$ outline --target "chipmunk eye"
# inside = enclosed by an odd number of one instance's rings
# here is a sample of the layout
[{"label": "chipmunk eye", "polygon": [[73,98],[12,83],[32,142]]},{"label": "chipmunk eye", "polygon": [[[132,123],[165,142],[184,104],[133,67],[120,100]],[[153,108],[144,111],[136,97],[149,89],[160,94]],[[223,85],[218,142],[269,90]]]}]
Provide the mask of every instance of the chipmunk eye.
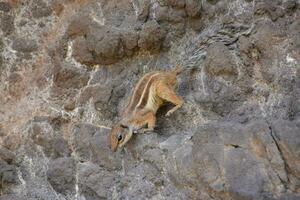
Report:
[{"label": "chipmunk eye", "polygon": [[121,141],[123,137],[121,134],[119,135],[118,136],[118,141]]}]

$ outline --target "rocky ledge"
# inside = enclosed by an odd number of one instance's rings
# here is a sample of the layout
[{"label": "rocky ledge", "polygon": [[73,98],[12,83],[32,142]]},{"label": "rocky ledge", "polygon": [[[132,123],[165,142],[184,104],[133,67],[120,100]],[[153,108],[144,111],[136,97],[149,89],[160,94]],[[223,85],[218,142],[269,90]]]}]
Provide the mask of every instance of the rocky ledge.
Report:
[{"label": "rocky ledge", "polygon": [[[144,199],[251,200],[295,200],[300,198],[300,0],[96,0],[7,0],[0,2],[0,189],[0,200],[85,200],[118,199],[139,200]],[[187,67],[180,76],[178,92],[185,102],[182,108],[167,119],[164,115],[171,105],[167,105],[159,110],[157,127],[154,132],[136,135],[121,152],[111,153],[106,141],[109,130],[98,126],[112,127],[128,98],[135,84],[142,75],[153,70],[168,70],[177,64]]]}]

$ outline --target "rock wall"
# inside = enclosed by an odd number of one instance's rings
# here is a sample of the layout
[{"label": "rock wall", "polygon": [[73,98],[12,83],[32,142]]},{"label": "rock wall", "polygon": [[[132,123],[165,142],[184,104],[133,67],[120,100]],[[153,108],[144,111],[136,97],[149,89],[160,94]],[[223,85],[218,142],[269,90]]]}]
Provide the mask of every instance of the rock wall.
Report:
[{"label": "rock wall", "polygon": [[[300,0],[294,0],[23,0],[7,0],[0,3],[0,200],[40,199],[51,200],[149,199],[250,200],[287,200],[300,199]],[[135,84],[142,75],[153,70],[167,70],[178,64],[187,68],[179,77],[178,92],[185,101],[184,106],[169,118],[163,116],[172,105],[167,105],[159,110],[157,127],[153,133],[137,134],[122,152],[112,153],[106,142],[108,130],[99,126],[112,126],[125,104]]]}]

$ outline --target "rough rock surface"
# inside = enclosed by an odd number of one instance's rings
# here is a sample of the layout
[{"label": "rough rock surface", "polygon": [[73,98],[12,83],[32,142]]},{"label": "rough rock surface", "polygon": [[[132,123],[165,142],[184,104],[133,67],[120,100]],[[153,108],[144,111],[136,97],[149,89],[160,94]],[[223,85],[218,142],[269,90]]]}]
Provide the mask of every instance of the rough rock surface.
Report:
[{"label": "rough rock surface", "polygon": [[[1,0],[0,8],[0,200],[80,200],[125,199],[136,200],[147,199],[160,200],[164,199],[237,200],[300,200],[300,0],[91,0],[37,0],[31,1]],[[157,127],[154,132],[136,135],[121,152],[111,153],[106,141],[109,130],[98,126],[112,126],[125,104],[135,83],[145,73],[154,70],[167,70],[179,63],[186,68],[179,77],[178,92],[185,101],[183,107],[168,118],[163,116],[171,105],[164,106],[158,113]]]}]

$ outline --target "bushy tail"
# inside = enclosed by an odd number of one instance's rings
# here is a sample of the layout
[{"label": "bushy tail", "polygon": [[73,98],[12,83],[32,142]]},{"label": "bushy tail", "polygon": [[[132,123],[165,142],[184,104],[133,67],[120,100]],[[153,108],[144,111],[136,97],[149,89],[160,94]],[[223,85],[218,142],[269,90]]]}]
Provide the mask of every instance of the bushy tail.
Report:
[{"label": "bushy tail", "polygon": [[181,67],[183,66],[177,65],[176,66],[173,70],[173,71],[176,75],[180,74],[183,70],[185,68]]},{"label": "bushy tail", "polygon": [[184,71],[185,70],[191,70],[200,68],[197,66],[186,66],[184,67],[180,65],[176,65],[176,67],[174,67],[173,72],[174,73],[177,75]]},{"label": "bushy tail", "polygon": [[206,50],[209,42],[207,38],[202,34],[191,33],[193,34],[187,33],[175,46],[174,44],[174,48],[171,48],[169,52],[170,64],[174,66],[173,71],[177,74],[179,74],[187,70],[191,70],[200,69],[203,67],[203,61],[205,60],[206,54]]}]

